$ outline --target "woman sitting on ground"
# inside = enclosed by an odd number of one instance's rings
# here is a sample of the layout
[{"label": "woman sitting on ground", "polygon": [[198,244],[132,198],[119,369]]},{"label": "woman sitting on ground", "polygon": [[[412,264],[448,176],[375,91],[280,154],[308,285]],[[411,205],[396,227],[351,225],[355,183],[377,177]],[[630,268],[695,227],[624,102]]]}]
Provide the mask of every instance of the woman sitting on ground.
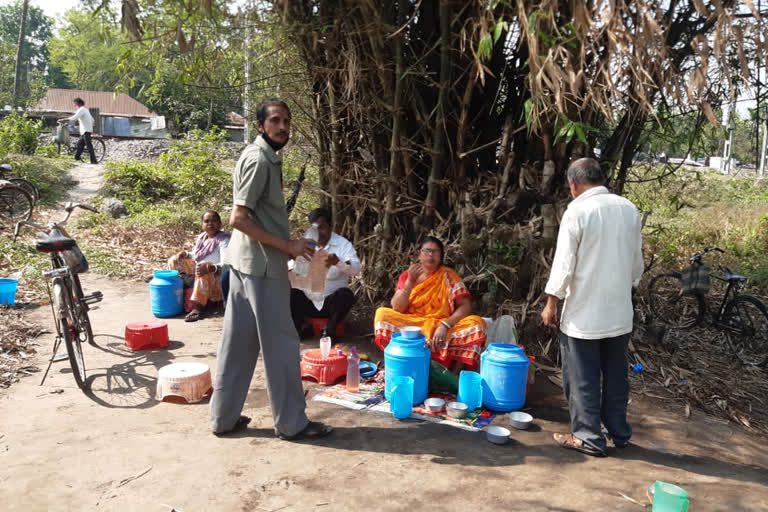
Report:
[{"label": "woman sitting on ground", "polygon": [[472,298],[461,278],[452,270],[442,264],[444,249],[441,240],[428,236],[420,246],[419,262],[412,265],[400,275],[391,304],[392,308],[378,308],[375,315],[375,342],[383,351],[389,342],[393,333],[406,326],[419,326],[432,353],[432,358],[457,373],[466,366],[470,369],[477,369],[481,351],[486,339],[486,326],[483,319],[472,314]]},{"label": "woman sitting on ground", "polygon": [[202,216],[202,232],[197,238],[192,252],[184,250],[168,259],[168,269],[178,271],[184,282],[185,288],[194,288],[191,298],[193,308],[184,319],[188,322],[198,321],[207,305],[212,308],[222,308],[224,299],[222,288],[222,250],[229,244],[230,234],[221,230],[221,220],[219,214],[214,211],[207,211]]}]

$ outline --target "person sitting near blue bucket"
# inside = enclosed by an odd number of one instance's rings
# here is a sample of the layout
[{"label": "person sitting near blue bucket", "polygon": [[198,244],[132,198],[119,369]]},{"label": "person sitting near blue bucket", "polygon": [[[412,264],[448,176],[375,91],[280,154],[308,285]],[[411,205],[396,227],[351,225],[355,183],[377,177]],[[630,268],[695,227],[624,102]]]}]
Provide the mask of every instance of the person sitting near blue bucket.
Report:
[{"label": "person sitting near blue bucket", "polygon": [[399,278],[394,295],[391,300],[391,308],[382,307],[377,309],[374,322],[375,332],[375,342],[381,350],[385,349],[393,333],[405,326],[418,326],[425,337],[432,353],[432,359],[439,362],[457,374],[463,369],[477,369],[481,352],[486,340],[486,324],[482,318],[472,314],[472,297],[460,277],[451,269],[443,265],[444,248],[440,240],[431,236],[425,238],[419,249],[419,262],[411,265]]},{"label": "person sitting near blue bucket", "polygon": [[230,233],[221,230],[222,223],[219,214],[215,211],[206,211],[201,218],[203,232],[197,237],[193,251],[182,250],[168,260],[168,270],[177,270],[184,283],[184,287],[193,289],[191,300],[194,308],[185,317],[186,322],[194,322],[200,319],[207,305],[211,308],[219,308],[223,307],[224,294],[228,273],[222,266],[222,250],[227,247],[230,239]]}]

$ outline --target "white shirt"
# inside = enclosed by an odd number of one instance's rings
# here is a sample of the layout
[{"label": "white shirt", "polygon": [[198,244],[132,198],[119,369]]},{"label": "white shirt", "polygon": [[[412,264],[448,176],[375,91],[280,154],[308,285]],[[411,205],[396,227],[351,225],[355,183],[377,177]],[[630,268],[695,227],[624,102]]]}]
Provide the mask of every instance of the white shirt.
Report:
[{"label": "white shirt", "polygon": [[561,221],[556,250],[549,279],[544,293],[565,299],[559,329],[568,336],[584,339],[599,339],[623,335],[631,332],[633,323],[633,309],[631,301],[631,287],[638,283],[644,269],[642,249],[641,221],[636,207],[628,200],[611,193],[605,187],[601,186],[586,190],[570,203]]},{"label": "white shirt", "polygon": [[333,232],[328,242],[324,247],[318,245],[318,249],[324,249],[329,255],[334,254],[338,257],[339,263],[329,268],[325,283],[324,297],[327,297],[339,289],[348,287],[349,282],[349,278],[359,275],[362,267],[355,249],[351,243],[345,238]]},{"label": "white shirt", "polygon": [[94,120],[89,111],[85,106],[80,106],[77,110],[75,114],[68,119],[71,121],[77,120],[79,123],[79,130],[81,135],[87,132],[92,132]]}]

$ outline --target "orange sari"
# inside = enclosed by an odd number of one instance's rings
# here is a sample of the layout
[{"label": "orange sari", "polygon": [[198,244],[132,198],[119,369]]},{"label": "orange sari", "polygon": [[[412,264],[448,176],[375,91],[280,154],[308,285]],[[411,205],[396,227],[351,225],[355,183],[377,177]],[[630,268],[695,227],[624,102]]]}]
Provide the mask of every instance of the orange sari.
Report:
[{"label": "orange sari", "polygon": [[210,273],[199,276],[195,275],[195,271],[196,263],[194,259],[188,258],[177,259],[176,255],[168,259],[168,266],[169,270],[177,270],[181,274],[186,274],[195,276],[193,290],[191,299],[204,307],[208,302],[219,302],[223,301],[223,291],[220,277],[214,273]]},{"label": "orange sari", "polygon": [[[454,312],[456,300],[463,297],[472,297],[460,277],[452,270],[443,266],[412,289],[406,313],[399,313],[390,308],[383,307],[377,309],[374,322],[375,332],[375,342],[382,351],[387,346],[393,333],[406,326],[419,326],[425,337],[430,341],[441,321],[449,317]],[[432,358],[447,367],[454,361],[458,361],[472,368],[477,368],[481,351],[486,339],[486,326],[484,320],[476,315],[470,315],[457,322],[447,333],[445,342],[432,350]],[[407,270],[400,277],[396,289],[402,288],[407,280]]]}]

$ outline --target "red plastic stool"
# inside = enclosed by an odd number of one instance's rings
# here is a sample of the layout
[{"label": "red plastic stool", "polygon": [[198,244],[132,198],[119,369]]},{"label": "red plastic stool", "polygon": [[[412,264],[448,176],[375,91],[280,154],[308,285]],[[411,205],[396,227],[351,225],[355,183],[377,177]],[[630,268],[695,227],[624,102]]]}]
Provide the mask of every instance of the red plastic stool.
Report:
[{"label": "red plastic stool", "polygon": [[184,295],[183,310],[187,313],[191,312],[194,308],[194,304],[191,299],[193,292],[193,288],[185,288],[184,291]]},{"label": "red plastic stool", "polygon": [[347,361],[345,356],[331,355],[327,358],[323,358],[319,349],[317,350],[308,350],[303,356],[300,365],[302,379],[310,379],[315,381],[322,385],[329,385],[333,384],[342,377],[346,377]]},{"label": "red plastic stool", "polygon": [[[321,336],[323,330],[327,328],[328,318],[317,318],[305,317],[303,321],[311,326],[315,337]],[[336,328],[336,332],[331,334],[337,336],[341,336],[345,334],[345,325],[343,321],[337,324]]]},{"label": "red plastic stool", "polygon": [[168,327],[167,322],[159,321],[148,321],[146,322],[135,322],[127,324],[125,328],[125,343],[133,351],[168,347],[169,342]]}]

